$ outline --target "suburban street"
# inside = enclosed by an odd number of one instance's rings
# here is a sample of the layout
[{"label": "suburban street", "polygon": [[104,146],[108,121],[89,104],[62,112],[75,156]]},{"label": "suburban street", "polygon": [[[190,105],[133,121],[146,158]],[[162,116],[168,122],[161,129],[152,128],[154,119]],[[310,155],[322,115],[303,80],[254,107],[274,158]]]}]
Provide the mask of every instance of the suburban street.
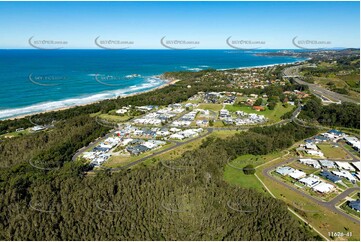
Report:
[{"label": "suburban street", "polygon": [[340,194],[338,195],[330,201],[326,202],[320,200],[312,196],[311,195],[301,191],[295,186],[286,183],[276,178],[272,175],[270,173],[277,168],[277,167],[286,165],[298,159],[296,158],[290,158],[283,162],[274,165],[270,167],[263,170],[262,169],[262,174],[272,180],[286,187],[291,190],[296,192],[304,197],[306,197],[319,205],[324,207],[330,210],[331,211],[351,220],[354,222],[359,223],[360,221],[354,217],[339,210],[335,207],[336,204],[343,199],[353,192],[358,191],[361,189],[359,187],[355,187],[349,188],[344,191]]}]

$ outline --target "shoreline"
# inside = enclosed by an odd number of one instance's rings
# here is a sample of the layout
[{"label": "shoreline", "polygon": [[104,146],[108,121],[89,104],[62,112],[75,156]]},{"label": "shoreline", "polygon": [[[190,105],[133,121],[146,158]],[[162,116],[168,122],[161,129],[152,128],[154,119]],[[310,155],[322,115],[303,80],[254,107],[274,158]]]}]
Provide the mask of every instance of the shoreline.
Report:
[{"label": "shoreline", "polygon": [[[69,109],[93,104],[101,102],[107,100],[112,100],[120,98],[124,98],[133,96],[161,89],[167,86],[172,85],[179,81],[180,80],[171,80],[163,79],[162,76],[164,73],[160,75],[156,75],[156,77],[163,81],[164,83],[157,87],[147,90],[130,94],[127,94],[123,96],[119,96],[112,98],[108,98],[91,102],[82,104],[72,105],[39,112],[35,112],[26,114],[19,115],[12,117],[1,119],[0,118],[0,122],[2,121],[11,120],[15,120],[24,118],[39,114],[44,114],[46,113],[60,111]],[[285,63],[281,63],[265,65],[252,66],[248,67],[244,67],[220,69],[215,69],[218,71],[237,70],[243,69],[244,70],[256,68],[263,68],[276,66],[280,66],[289,64],[293,64],[299,62],[304,62],[308,60],[308,59],[300,61],[299,60],[291,62]]]},{"label": "shoreline", "polygon": [[0,121],[13,120],[20,119],[39,114],[43,114],[53,112],[65,110],[73,108],[78,107],[95,104],[95,103],[99,103],[103,101],[110,100],[114,100],[120,98],[124,98],[133,96],[149,92],[156,90],[161,89],[167,86],[172,85],[179,81],[180,80],[168,80],[160,78],[159,78],[160,74],[156,76],[163,81],[164,83],[157,87],[147,90],[130,94],[127,94],[123,96],[118,96],[113,98],[109,98],[91,102],[82,104],[73,105],[60,108],[53,109],[40,112],[36,112],[27,114],[20,115],[8,118],[0,119]]}]

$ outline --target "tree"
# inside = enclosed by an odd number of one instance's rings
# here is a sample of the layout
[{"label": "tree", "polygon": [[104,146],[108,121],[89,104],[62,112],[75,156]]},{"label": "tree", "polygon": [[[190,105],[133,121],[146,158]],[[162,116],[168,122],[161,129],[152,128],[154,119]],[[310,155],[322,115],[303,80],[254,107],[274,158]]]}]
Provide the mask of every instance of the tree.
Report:
[{"label": "tree", "polygon": [[254,106],[261,106],[263,102],[263,100],[264,99],[260,98],[256,100],[254,104]]},{"label": "tree", "polygon": [[245,166],[243,169],[244,174],[249,175],[251,175],[255,173],[256,171],[253,165],[249,164],[250,165]]},{"label": "tree", "polygon": [[270,110],[274,110],[275,106],[276,108],[277,103],[272,101],[273,102],[269,102],[268,107]]}]

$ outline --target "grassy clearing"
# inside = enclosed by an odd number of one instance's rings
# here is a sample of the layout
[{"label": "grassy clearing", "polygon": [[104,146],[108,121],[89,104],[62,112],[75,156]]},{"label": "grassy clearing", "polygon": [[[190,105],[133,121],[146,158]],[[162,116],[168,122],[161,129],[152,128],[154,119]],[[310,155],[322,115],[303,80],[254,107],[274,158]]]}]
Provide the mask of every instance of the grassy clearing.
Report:
[{"label": "grassy clearing", "polygon": [[256,189],[258,191],[263,193],[267,193],[266,192],[262,185],[257,178],[253,175],[245,175],[242,170],[236,169],[230,166],[226,165],[224,173],[224,180],[231,184],[239,186],[246,188]]},{"label": "grassy clearing", "polygon": [[322,151],[327,158],[342,159],[344,160],[348,159],[352,159],[351,158],[346,151],[339,146],[338,145],[337,147],[330,144],[324,143],[322,144],[317,144],[318,148]]},{"label": "grassy clearing", "polygon": [[221,104],[211,104],[201,103],[203,104],[199,104],[198,108],[201,109],[209,110],[213,111],[218,112],[222,109],[223,105]]},{"label": "grassy clearing", "polygon": [[254,113],[258,114],[263,115],[268,118],[271,122],[277,122],[281,120],[281,116],[286,113],[290,111],[295,107],[291,105],[289,105],[286,107],[285,107],[280,103],[278,103],[274,109],[275,110],[271,110],[267,107],[265,111],[256,111],[254,110],[250,107],[246,106],[240,107],[241,106],[227,105],[225,108],[231,112],[242,111],[246,113]]},{"label": "grassy clearing", "polygon": [[278,152],[276,153],[272,153],[267,155],[257,156],[249,154],[240,156],[235,159],[225,166],[224,175],[224,180],[232,184],[240,186],[246,188],[252,188],[257,190],[263,193],[267,193],[266,190],[257,178],[253,175],[245,175],[242,170],[245,166],[251,164],[255,167],[259,165],[263,164],[279,157],[283,156],[285,154],[282,152]]},{"label": "grassy clearing", "polygon": [[305,165],[300,163],[301,162],[295,161],[288,165],[291,167],[296,169],[301,170],[307,174],[307,175],[312,174],[320,170],[318,169],[316,169],[310,166]]},{"label": "grassy clearing", "polygon": [[358,152],[349,145],[345,143],[343,143],[343,147],[351,153],[357,157],[360,158],[360,153]]},{"label": "grassy clearing", "polygon": [[106,114],[103,114],[99,115],[99,118],[104,119],[111,122],[125,122],[131,119],[131,117],[125,115],[123,116],[114,115]]},{"label": "grassy clearing", "polygon": [[0,138],[13,138],[26,135],[33,133],[32,131],[31,133],[29,129],[24,129],[26,130],[15,132],[17,131],[8,133],[1,135],[0,134]]},{"label": "grassy clearing", "polygon": [[212,136],[223,139],[233,136],[236,134],[242,133],[240,132],[242,131],[232,130],[216,130],[212,132],[211,135]]}]

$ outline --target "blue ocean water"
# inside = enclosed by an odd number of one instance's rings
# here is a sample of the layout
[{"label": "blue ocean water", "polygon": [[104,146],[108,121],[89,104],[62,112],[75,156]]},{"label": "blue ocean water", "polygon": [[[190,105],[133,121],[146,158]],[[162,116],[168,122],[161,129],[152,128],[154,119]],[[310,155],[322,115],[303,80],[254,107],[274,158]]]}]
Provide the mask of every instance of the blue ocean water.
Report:
[{"label": "blue ocean water", "polygon": [[0,120],[17,116],[51,110],[64,107],[84,104],[100,100],[122,96],[152,89],[164,84],[164,81],[156,77],[156,76],[168,71],[179,71],[184,70],[197,71],[210,68],[219,69],[237,68],[287,63],[305,60],[300,58],[284,57],[274,57],[256,56],[257,51],[216,50],[111,50],[0,50],[0,81],[1,85],[0,100]]}]

